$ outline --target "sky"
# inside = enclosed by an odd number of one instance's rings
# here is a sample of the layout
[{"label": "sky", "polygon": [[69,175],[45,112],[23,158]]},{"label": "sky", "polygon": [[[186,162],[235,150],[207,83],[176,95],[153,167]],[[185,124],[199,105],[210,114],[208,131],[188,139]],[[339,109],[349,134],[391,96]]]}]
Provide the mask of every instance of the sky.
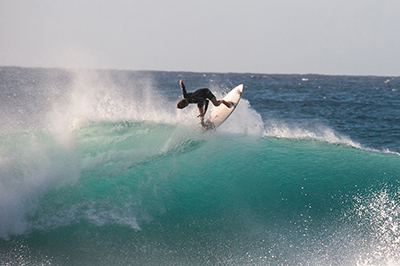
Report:
[{"label": "sky", "polygon": [[358,75],[400,76],[400,0],[394,0],[199,0],[195,1],[171,0],[0,0],[0,66],[45,67],[108,69],[240,73]]}]

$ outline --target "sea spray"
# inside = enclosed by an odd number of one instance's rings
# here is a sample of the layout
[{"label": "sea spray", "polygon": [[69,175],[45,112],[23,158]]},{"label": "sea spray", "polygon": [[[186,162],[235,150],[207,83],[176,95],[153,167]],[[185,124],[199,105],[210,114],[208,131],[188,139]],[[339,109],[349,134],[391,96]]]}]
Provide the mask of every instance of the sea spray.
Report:
[{"label": "sea spray", "polygon": [[[400,209],[399,205],[400,199],[400,191],[397,186],[389,185],[381,185],[382,189],[370,188],[370,193],[364,193],[354,198],[354,209],[349,214],[349,219],[355,219],[357,222],[357,230],[362,232],[364,237],[363,241],[367,246],[365,255],[360,257],[358,265],[396,265],[400,258]],[[364,231],[367,227],[368,229]]]}]

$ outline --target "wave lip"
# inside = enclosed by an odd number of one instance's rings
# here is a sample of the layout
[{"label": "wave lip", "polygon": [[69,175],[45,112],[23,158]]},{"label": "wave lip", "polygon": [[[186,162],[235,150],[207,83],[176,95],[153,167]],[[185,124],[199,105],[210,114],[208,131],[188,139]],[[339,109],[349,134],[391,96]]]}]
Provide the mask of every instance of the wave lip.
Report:
[{"label": "wave lip", "polygon": [[274,121],[269,121],[265,127],[264,136],[275,137],[279,138],[300,139],[311,139],[334,144],[342,144],[350,146],[356,148],[362,148],[361,144],[355,142],[348,137],[340,134],[336,132],[332,129],[328,127],[321,125],[304,126],[292,125],[287,124]]}]

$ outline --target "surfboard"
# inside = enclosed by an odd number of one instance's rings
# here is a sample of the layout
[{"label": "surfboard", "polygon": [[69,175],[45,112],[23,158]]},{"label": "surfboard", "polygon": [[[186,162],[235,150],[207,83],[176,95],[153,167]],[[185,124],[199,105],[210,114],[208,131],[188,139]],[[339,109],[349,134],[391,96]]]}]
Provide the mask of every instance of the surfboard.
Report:
[{"label": "surfboard", "polygon": [[203,129],[208,130],[217,128],[230,116],[237,106],[241,98],[242,93],[243,89],[243,84],[241,84],[236,87],[229,92],[223,99],[224,100],[230,102],[231,106],[230,108],[226,107],[223,103],[213,109],[209,117],[203,126]]}]

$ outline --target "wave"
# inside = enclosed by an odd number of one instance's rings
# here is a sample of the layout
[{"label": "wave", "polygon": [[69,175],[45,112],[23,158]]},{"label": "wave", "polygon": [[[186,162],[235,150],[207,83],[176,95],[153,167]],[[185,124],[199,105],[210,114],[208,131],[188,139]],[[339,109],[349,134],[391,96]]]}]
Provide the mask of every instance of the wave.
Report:
[{"label": "wave", "polygon": [[[7,215],[2,222],[3,226],[0,235],[5,238],[10,234],[20,234],[26,231],[25,214],[36,207],[23,203],[36,201],[44,194],[58,186],[75,182],[81,178],[82,172],[87,168],[99,176],[111,176],[121,169],[131,168],[138,164],[152,162],[158,158],[168,157],[184,150],[189,152],[214,137],[231,135],[235,138],[239,135],[261,138],[272,137],[299,140],[315,140],[335,144],[342,144],[357,148],[369,149],[321,124],[300,126],[269,119],[264,121],[260,114],[255,111],[248,100],[243,99],[232,116],[216,131],[209,134],[203,134],[196,119],[197,113],[196,107],[183,111],[176,109],[171,101],[163,98],[153,87],[150,76],[141,76],[136,83],[137,87],[128,88],[129,93],[114,84],[107,75],[100,77],[98,72],[73,72],[74,77],[69,89],[59,98],[51,103],[45,115],[40,111],[41,118],[40,127],[32,128],[29,123],[18,130],[3,130],[0,154],[0,162],[2,177],[2,209]],[[223,92],[217,88],[213,88],[218,98],[223,96]],[[94,170],[104,165],[111,165],[110,169]],[[45,105],[37,99],[39,107]]]},{"label": "wave", "polygon": [[[90,122],[71,132],[75,144],[67,148],[48,133],[9,135],[7,141],[2,142],[2,159],[8,146],[8,161],[3,159],[1,202],[1,238],[7,239],[26,234],[24,253],[29,246],[30,254],[35,254],[35,243],[43,238],[52,243],[57,240],[59,233],[72,242],[76,230],[90,239],[97,234],[107,234],[101,245],[116,247],[111,243],[125,243],[119,258],[138,258],[139,264],[147,264],[148,254],[131,246],[145,247],[164,256],[167,265],[176,260],[190,262],[189,257],[202,261],[218,257],[233,264],[245,264],[251,261],[273,265],[288,262],[316,263],[322,261],[328,263],[374,265],[368,262],[379,260],[387,261],[396,259],[398,230],[394,227],[399,221],[394,208],[398,203],[398,156],[373,152],[346,145],[340,146],[314,139],[282,138],[230,132],[222,130],[205,134],[188,125],[125,121],[121,122]],[[63,246],[53,245],[52,252],[57,253]],[[109,254],[106,250],[93,250],[89,252]],[[168,255],[171,250],[175,254],[188,254],[176,257]],[[371,222],[371,214],[378,219]],[[344,251],[341,246],[351,247]],[[381,248],[387,253],[378,253]]]},{"label": "wave", "polygon": [[[294,264],[321,265],[395,265],[399,258],[399,194],[399,158],[397,154],[372,150],[320,123],[303,125],[264,118],[253,108],[249,100],[243,99],[233,114],[218,130],[204,133],[196,120],[197,112],[195,107],[182,111],[175,108],[176,96],[162,97],[148,74],[129,78],[137,79],[130,88],[121,87],[109,76],[85,72],[73,74],[71,85],[59,95],[36,98],[35,103],[40,110],[27,118],[20,111],[8,125],[0,130],[0,233],[1,261],[7,264],[78,264],[84,262],[90,265],[151,265],[158,264],[271,265]],[[222,97],[225,89],[212,87],[218,98]]]}]

